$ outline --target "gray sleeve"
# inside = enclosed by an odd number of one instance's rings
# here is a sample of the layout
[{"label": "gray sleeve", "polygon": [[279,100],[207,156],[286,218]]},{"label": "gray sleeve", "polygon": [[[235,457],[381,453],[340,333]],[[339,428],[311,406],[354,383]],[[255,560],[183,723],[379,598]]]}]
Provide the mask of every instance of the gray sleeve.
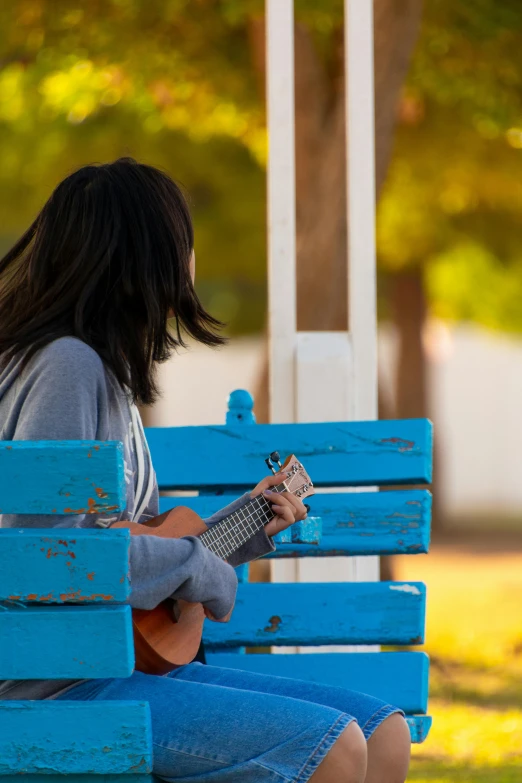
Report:
[{"label": "gray sleeve", "polygon": [[136,608],[145,609],[152,609],[169,596],[189,601],[203,603],[218,620],[225,616],[233,608],[237,586],[237,578],[233,568],[203,546],[197,538],[166,539],[155,536],[138,536],[131,539],[130,567],[132,588],[131,605]]},{"label": "gray sleeve", "polygon": [[[98,409],[106,403],[103,396],[106,392],[104,369],[101,360],[91,349],[76,342],[73,346],[53,344],[34,362],[20,387],[21,405],[13,440],[105,440],[107,435],[99,432]],[[190,601],[203,602],[218,619],[227,614],[234,602],[237,580],[233,568],[206,549],[194,538],[168,540],[154,536],[132,537],[130,551],[131,605],[137,608],[150,609],[171,595]],[[69,528],[79,526],[85,517],[68,515],[2,515],[2,527]]]},{"label": "gray sleeve", "polygon": [[[97,439],[99,425],[98,409],[107,404],[104,369],[102,361],[94,351],[79,341],[56,341],[34,357],[21,377],[17,396],[20,406],[13,440],[84,440]],[[106,432],[99,439],[106,440]]]},{"label": "gray sleeve", "polygon": [[[99,432],[98,409],[106,404],[106,390],[103,362],[92,349],[78,341],[59,340],[45,348],[35,356],[19,379],[16,402],[18,414],[12,440],[105,440],[108,434]],[[86,515],[2,515],[2,527],[33,527],[37,528],[54,527],[67,528],[81,526]]]},{"label": "gray sleeve", "polygon": [[[271,552],[275,551],[276,548],[272,539],[266,533],[263,527],[256,535],[247,541],[237,550],[230,555],[228,559],[229,564],[236,567],[259,558]],[[204,520],[205,523],[209,528],[216,524],[242,507],[252,498],[248,492],[243,495],[222,509],[216,512],[210,517]]]}]

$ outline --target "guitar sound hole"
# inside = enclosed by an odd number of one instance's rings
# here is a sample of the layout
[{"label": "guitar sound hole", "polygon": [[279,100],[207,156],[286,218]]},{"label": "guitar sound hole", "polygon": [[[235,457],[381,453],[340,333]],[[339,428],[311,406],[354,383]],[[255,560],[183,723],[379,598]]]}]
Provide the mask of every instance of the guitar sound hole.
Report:
[{"label": "guitar sound hole", "polygon": [[165,606],[169,615],[176,624],[179,620],[181,613],[180,608],[178,603],[175,599],[169,597],[169,598],[165,599]]}]

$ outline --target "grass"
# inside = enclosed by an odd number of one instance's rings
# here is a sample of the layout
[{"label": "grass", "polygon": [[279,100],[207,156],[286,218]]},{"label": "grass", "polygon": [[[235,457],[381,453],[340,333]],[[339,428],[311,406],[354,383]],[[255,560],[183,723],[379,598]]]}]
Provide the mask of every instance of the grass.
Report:
[{"label": "grass", "polygon": [[522,551],[506,553],[459,549],[435,547],[430,555],[396,558],[396,579],[426,581],[428,589],[427,642],[425,649],[432,658],[430,714],[434,717],[434,724],[426,743],[414,747],[409,783],[522,783]]}]

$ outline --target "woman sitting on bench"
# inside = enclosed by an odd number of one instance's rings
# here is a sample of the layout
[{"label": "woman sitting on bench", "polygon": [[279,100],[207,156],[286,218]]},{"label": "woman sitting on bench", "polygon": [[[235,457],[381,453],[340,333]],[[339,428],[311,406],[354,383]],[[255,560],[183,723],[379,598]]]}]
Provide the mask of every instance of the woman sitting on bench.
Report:
[{"label": "woman sitting on bench", "polygon": [[[30,228],[0,262],[0,438],[4,440],[112,440],[124,443],[127,485],[126,511],[109,519],[92,515],[51,517],[55,527],[90,527],[126,520],[142,523],[159,514],[158,489],[136,403],[149,406],[157,397],[156,368],[183,342],[182,333],[212,347],[224,343],[218,332],[221,324],[205,311],[194,290],[195,263],[193,229],[187,204],[179,188],[165,173],[127,158],[107,165],[82,167],[58,186]],[[409,766],[409,730],[400,710],[373,697],[344,689],[192,663],[161,677],[135,671],[131,678],[76,681],[0,681],[0,699],[136,700],[149,702],[152,716],[155,775],[165,780],[235,783],[404,783]],[[233,609],[237,583],[234,569],[194,538],[160,539],[155,536],[131,537],[131,603],[134,608],[152,609],[169,596],[203,604],[208,619],[226,623]],[[251,540],[243,559],[252,560],[274,549],[269,536],[307,515],[302,502],[285,492],[274,505],[275,518]],[[50,517],[3,515],[2,527],[49,527]],[[258,484],[257,493],[269,489],[278,479],[272,476]],[[248,500],[248,494],[227,509],[227,514]]]}]

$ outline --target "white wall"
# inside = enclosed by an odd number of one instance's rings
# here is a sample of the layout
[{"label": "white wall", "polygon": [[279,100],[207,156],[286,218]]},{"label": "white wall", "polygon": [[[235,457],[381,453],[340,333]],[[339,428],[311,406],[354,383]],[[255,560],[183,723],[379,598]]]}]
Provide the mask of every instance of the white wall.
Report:
[{"label": "white wall", "polygon": [[[440,454],[440,502],[449,515],[470,515],[478,517],[522,515],[522,356],[522,340],[469,325],[448,328],[444,323],[433,321],[424,334],[425,347],[430,361],[430,391],[436,440]],[[381,331],[380,354],[382,377],[390,381],[396,348],[393,331],[384,327]]]},{"label": "white wall", "polygon": [[230,392],[238,388],[246,388],[253,393],[260,361],[261,341],[255,338],[230,341],[229,345],[219,349],[211,349],[198,345],[192,346],[190,350],[181,352],[160,368],[160,383],[164,391],[164,397],[155,405],[152,415],[152,424],[159,426],[171,426],[205,424],[224,424],[227,407],[227,399]]},{"label": "white wall", "polygon": [[[522,515],[522,340],[468,326],[461,326],[450,330],[443,324],[433,322],[425,335],[426,348],[430,358],[435,434],[440,447],[442,480],[440,486],[445,495],[441,500],[450,514],[503,515]],[[218,351],[197,347],[176,357],[162,368],[161,377],[166,393],[154,412],[154,423],[164,425],[208,423],[224,423],[228,392],[241,387],[254,391],[262,343],[256,339],[241,339]],[[395,351],[394,335],[390,329],[382,328],[380,338],[380,371],[390,388]]]}]

